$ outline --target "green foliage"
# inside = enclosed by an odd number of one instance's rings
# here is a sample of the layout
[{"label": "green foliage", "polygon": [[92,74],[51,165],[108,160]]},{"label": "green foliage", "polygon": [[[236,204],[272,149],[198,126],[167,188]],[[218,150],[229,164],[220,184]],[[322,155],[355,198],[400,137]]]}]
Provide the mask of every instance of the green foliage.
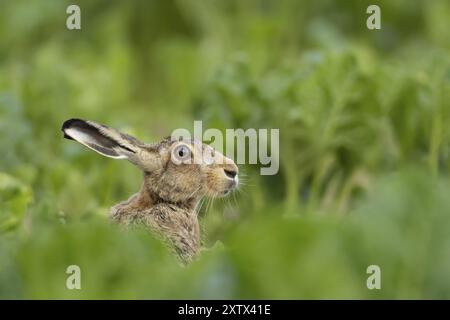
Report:
[{"label": "green foliage", "polygon": [[[0,298],[450,298],[449,214],[450,102],[450,5],[448,1],[376,1],[382,9],[382,30],[367,31],[365,9],[374,1],[238,1],[78,1],[82,11],[82,31],[68,31],[65,27],[67,1],[5,1],[0,4],[0,241]],[[157,140],[179,127],[191,128],[193,119],[204,120],[204,128],[280,128],[280,172],[275,176],[260,176],[258,165],[241,166],[243,184],[240,191],[231,198],[204,205],[200,214],[206,247],[223,242],[204,252],[199,260],[187,268],[181,267],[159,242],[143,230],[123,231],[107,221],[108,208],[138,190],[142,174],[128,163],[102,158],[63,138],[59,128],[64,120],[73,117],[91,119],[112,125],[148,141]],[[382,291],[366,289],[366,268],[375,263],[382,269]],[[73,263],[82,269],[82,290],[66,290],[66,270]]]},{"label": "green foliage", "polygon": [[30,188],[16,180],[12,177],[4,173],[0,173],[0,212],[2,213],[0,217],[0,232],[5,232],[11,229],[17,228],[22,222],[26,210],[32,199],[32,192]]}]

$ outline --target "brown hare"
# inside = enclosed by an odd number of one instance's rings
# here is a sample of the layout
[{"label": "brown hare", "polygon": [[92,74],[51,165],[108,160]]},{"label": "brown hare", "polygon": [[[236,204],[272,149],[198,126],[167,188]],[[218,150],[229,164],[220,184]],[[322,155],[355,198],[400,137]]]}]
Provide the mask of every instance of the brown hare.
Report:
[{"label": "brown hare", "polygon": [[127,200],[112,207],[110,212],[112,219],[126,225],[142,224],[166,240],[175,251],[184,263],[192,261],[198,253],[200,248],[200,231],[197,214],[198,204],[202,197],[219,197],[227,194],[238,185],[238,168],[233,161],[200,141],[166,138],[155,144],[146,144],[129,135],[120,132],[112,128],[90,121],[78,119],[71,119],[64,122],[62,129],[65,138],[72,139],[105,156],[117,159],[127,159],[141,169],[144,174],[144,180],[139,192],[132,196]]}]

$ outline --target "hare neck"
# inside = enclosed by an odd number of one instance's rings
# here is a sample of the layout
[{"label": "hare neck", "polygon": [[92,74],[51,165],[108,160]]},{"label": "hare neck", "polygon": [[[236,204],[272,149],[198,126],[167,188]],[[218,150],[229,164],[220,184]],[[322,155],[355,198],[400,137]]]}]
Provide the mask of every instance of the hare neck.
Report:
[{"label": "hare neck", "polygon": [[176,202],[167,200],[162,198],[155,192],[152,189],[147,183],[148,182],[144,181],[139,192],[132,199],[130,203],[134,208],[143,210],[154,206],[161,203],[166,203],[171,204],[175,206],[189,211],[194,212],[196,208],[199,201],[197,197],[190,198],[183,201]]}]

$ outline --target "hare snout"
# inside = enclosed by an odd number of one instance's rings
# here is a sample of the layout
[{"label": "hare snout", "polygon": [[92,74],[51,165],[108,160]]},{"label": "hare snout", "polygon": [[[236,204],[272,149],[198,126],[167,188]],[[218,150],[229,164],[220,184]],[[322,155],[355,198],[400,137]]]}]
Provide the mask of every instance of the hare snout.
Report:
[{"label": "hare snout", "polygon": [[237,166],[233,164],[232,166],[228,166],[224,168],[223,169],[224,173],[226,177],[229,181],[229,184],[230,188],[235,188],[238,184],[238,179],[239,181],[238,174],[238,170]]},{"label": "hare snout", "polygon": [[237,187],[239,182],[238,171],[238,167],[231,161],[228,162],[223,168],[223,175],[225,178],[223,192],[222,190],[221,195],[227,195],[229,192]]},{"label": "hare snout", "polygon": [[223,157],[224,161],[220,163],[216,163],[211,166],[202,167],[206,174],[206,195],[214,197],[227,195],[229,192],[237,187],[239,181],[238,176],[238,168],[235,163],[231,160],[227,158]]},{"label": "hare snout", "polygon": [[224,195],[229,195],[227,194],[238,186],[238,178],[237,176],[231,180],[229,180],[227,188],[223,191],[221,195],[226,196]]},{"label": "hare snout", "polygon": [[237,175],[237,171],[234,169],[228,169],[224,168],[224,172],[226,176],[230,179],[234,180]]}]

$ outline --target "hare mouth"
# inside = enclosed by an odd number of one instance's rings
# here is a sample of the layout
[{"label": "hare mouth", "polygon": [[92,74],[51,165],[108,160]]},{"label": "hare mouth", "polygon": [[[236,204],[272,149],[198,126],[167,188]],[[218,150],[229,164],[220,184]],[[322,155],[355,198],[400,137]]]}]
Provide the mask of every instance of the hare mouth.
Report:
[{"label": "hare mouth", "polygon": [[231,192],[234,188],[229,188],[231,189],[227,189],[220,193],[220,197],[224,197],[230,194]]},{"label": "hare mouth", "polygon": [[225,196],[229,194],[230,192],[236,188],[238,184],[237,180],[232,180],[234,181],[230,181],[229,185],[225,190],[221,192],[221,196]]}]

